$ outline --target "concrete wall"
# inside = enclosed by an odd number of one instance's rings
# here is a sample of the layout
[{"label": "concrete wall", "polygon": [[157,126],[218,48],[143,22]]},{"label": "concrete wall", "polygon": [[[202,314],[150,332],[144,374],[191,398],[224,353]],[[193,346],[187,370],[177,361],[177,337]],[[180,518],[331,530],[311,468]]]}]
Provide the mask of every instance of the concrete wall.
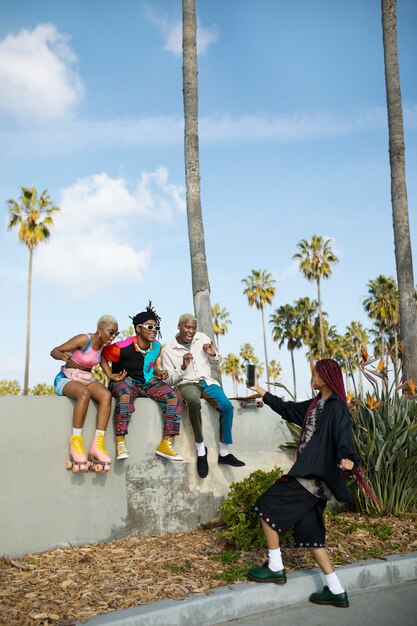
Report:
[{"label": "concrete wall", "polygon": [[[205,439],[209,452],[209,476],[203,480],[199,478],[196,469],[196,452],[192,430],[186,413],[184,418],[180,436],[175,439],[175,449],[184,456],[185,462],[171,462],[155,455],[154,451],[161,438],[162,422],[158,405],[150,399],[138,399],[126,442],[131,456],[128,460],[114,462],[108,474],[85,473],[75,474],[65,469],[72,418],[72,400],[62,397],[0,397],[0,553],[15,556],[49,549],[58,546],[78,545],[124,537],[136,532],[143,537],[191,529],[218,516],[218,504],[226,495],[231,482],[241,480],[257,469],[269,470],[277,464],[285,470],[291,465],[291,456],[279,449],[279,445],[290,439],[289,432],[281,418],[267,407],[242,409],[235,401],[233,453],[247,463],[243,469],[217,465],[219,414],[203,400],[203,416]],[[94,432],[96,408],[92,403],[85,422],[84,436],[87,448]],[[111,422],[106,435],[106,448],[114,458],[114,432]]]}]

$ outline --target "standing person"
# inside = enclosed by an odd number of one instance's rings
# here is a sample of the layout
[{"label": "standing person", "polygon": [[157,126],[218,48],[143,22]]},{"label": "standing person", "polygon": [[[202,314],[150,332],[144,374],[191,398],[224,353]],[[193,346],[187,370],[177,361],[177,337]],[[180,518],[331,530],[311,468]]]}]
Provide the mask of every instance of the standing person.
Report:
[{"label": "standing person", "polygon": [[252,568],[248,574],[249,579],[256,582],[267,582],[282,584],[287,581],[279,543],[279,534],[294,528],[295,546],[308,547],[324,575],[327,584],[321,592],[313,593],[309,599],[313,603],[343,607],[349,607],[348,596],[332,566],[325,544],[325,530],[323,514],[327,502],[332,495],[339,501],[351,501],[351,496],[342,475],[342,471],[349,471],[359,464],[360,460],[353,447],[351,420],[347,405],[342,372],[337,362],[331,359],[324,359],[317,362],[312,372],[312,387],[320,393],[313,399],[302,402],[287,402],[261,388],[256,380],[252,389],[263,397],[264,402],[287,421],[302,426],[297,458],[287,475],[283,476],[258,499],[254,506],[255,511],[259,514],[268,547],[268,563],[259,568]]},{"label": "standing person", "polygon": [[[174,461],[182,461],[183,457],[176,453],[173,447],[172,438],[179,434],[182,409],[182,399],[173,389],[164,382],[168,376],[167,372],[159,369],[156,365],[161,349],[160,344],[156,339],[160,332],[160,318],[149,303],[145,310],[131,318],[135,331],[135,335],[105,348],[103,352],[105,363],[102,367],[107,376],[111,379],[111,374],[125,372],[126,376],[120,381],[110,382],[109,388],[116,401],[114,416],[115,424],[117,460],[125,459],[129,457],[124,437],[128,434],[128,426],[132,415],[135,410],[134,402],[137,397],[151,398],[160,404],[163,417],[163,437],[156,450],[156,454]],[[111,370],[107,362],[112,364]]]},{"label": "standing person", "polygon": [[[118,322],[112,315],[104,315],[98,320],[96,332],[88,334],[79,334],[51,351],[50,355],[55,359],[64,361],[65,365],[54,379],[54,388],[57,396],[66,396],[75,400],[75,404],[73,412],[73,426],[69,449],[70,461],[67,467],[75,472],[88,470],[90,465],[85,452],[82,431],[90,399],[97,401],[98,405],[96,430],[94,438],[89,451],[89,459],[93,462],[101,464],[104,471],[108,471],[111,459],[104,447],[104,438],[111,410],[111,394],[108,389],[94,378],[91,369],[102,361],[102,351],[104,346],[109,346],[118,333]],[[123,372],[111,376],[112,380],[122,380]]]},{"label": "standing person", "polygon": [[233,405],[224,393],[218,382],[211,377],[210,361],[218,361],[216,350],[210,338],[203,333],[197,331],[197,320],[195,316],[189,313],[185,313],[180,316],[178,323],[179,332],[171,343],[165,345],[161,355],[163,368],[168,372],[168,382],[179,390],[187,406],[190,419],[194,433],[197,450],[197,470],[200,477],[205,478],[208,473],[207,448],[205,444],[202,430],[201,407],[201,398],[208,400],[220,413],[220,447],[218,463],[238,467],[246,465],[229,452],[229,446],[232,442]]}]

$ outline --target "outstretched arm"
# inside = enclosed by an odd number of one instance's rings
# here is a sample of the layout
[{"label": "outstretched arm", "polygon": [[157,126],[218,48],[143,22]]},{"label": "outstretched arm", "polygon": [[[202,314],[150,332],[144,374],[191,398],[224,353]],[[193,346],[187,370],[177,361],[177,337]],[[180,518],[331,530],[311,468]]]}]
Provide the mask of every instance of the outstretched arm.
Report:
[{"label": "outstretched arm", "polygon": [[259,385],[257,377],[255,373],[255,385],[248,388],[258,393],[263,399],[266,404],[275,412],[281,415],[282,418],[287,421],[295,424],[302,425],[305,416],[312,399],[304,402],[299,402],[285,401],[277,396],[270,393]]}]

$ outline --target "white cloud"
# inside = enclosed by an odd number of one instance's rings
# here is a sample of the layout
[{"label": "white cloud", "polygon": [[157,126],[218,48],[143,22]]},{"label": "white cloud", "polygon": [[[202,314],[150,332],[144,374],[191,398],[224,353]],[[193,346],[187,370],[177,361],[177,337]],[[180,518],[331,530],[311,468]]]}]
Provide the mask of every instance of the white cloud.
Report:
[{"label": "white cloud", "polygon": [[132,191],[124,178],[112,178],[106,173],[96,174],[76,182],[62,191],[61,214],[56,216],[53,235],[47,245],[38,247],[35,272],[50,283],[69,288],[77,295],[100,293],[122,277],[125,284],[137,283],[149,267],[153,251],[152,243],[143,246],[148,227],[152,222],[169,223],[177,212],[185,212],[184,187],[169,182],[169,173],[166,167],[160,167],[154,172],[142,172]]},{"label": "white cloud", "polygon": [[78,75],[72,68],[76,60],[76,56],[68,44],[68,36],[58,32],[54,24],[41,24],[31,31],[23,29],[16,35],[10,34],[0,41],[0,90],[2,94],[0,102],[0,109],[19,117],[29,116],[39,120],[65,118],[78,103],[83,95],[84,88]]},{"label": "white cloud", "polygon": [[[153,7],[147,6],[147,11],[148,17],[158,28],[162,34],[165,40],[164,49],[176,56],[182,56],[182,20],[170,20],[158,14]],[[199,20],[197,20],[197,54],[204,55],[207,51],[209,46],[217,41],[219,35],[217,27],[208,27],[202,26]]]}]

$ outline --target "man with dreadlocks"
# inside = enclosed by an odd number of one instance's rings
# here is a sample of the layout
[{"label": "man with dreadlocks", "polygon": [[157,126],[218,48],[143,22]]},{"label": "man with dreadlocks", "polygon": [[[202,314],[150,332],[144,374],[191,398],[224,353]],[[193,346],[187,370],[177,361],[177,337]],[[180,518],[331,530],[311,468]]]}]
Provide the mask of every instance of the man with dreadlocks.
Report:
[{"label": "man with dreadlocks", "polygon": [[288,473],[283,476],[258,499],[253,507],[260,517],[268,548],[268,562],[261,567],[251,569],[247,576],[251,581],[283,584],[287,581],[279,543],[279,534],[293,528],[296,547],[308,547],[324,575],[327,583],[322,591],[311,594],[309,599],[312,603],[342,607],[349,607],[347,594],[335,572],[325,546],[325,530],[323,514],[327,501],[333,496],[339,501],[351,501],[351,496],[342,475],[342,471],[350,471],[361,462],[353,447],[351,420],[347,405],[342,373],[338,363],[330,358],[317,361],[312,373],[312,387],[319,392],[315,398],[302,402],[285,401],[261,388],[256,380],[252,389],[262,396],[265,403],[286,420],[302,427],[296,461]]},{"label": "man with dreadlocks", "polygon": [[[164,382],[168,375],[166,371],[158,369],[156,365],[161,349],[160,343],[155,338],[160,336],[160,319],[150,302],[145,310],[131,318],[136,335],[108,346],[102,351],[105,361],[103,369],[108,378],[113,373],[124,373],[124,379],[117,382],[110,381],[109,388],[116,401],[114,416],[116,437],[116,456],[117,460],[129,458],[124,436],[128,433],[128,424],[135,409],[134,402],[137,397],[151,398],[160,404],[163,418],[163,437],[156,450],[156,454],[174,461],[182,461],[183,457],[176,453],[173,447],[172,438],[179,434],[182,411],[182,400],[180,395]],[[107,362],[113,363],[111,370]]]}]

